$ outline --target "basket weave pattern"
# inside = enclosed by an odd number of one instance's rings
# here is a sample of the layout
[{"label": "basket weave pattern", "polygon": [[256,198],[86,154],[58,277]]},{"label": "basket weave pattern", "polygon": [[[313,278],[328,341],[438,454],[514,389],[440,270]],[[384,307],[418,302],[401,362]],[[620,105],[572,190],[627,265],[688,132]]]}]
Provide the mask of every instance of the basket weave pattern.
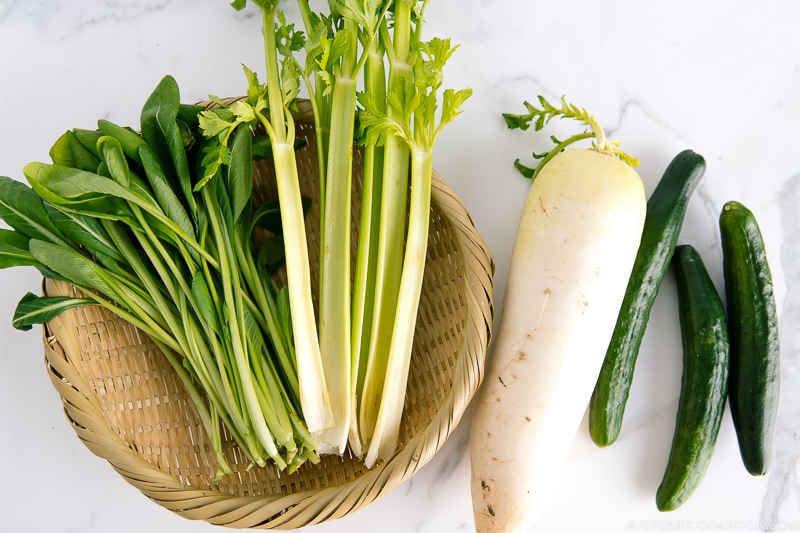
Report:
[{"label": "basket weave pattern", "polygon": [[[409,478],[439,450],[460,420],[480,381],[493,318],[492,289],[494,266],[492,255],[478,234],[463,204],[440,176],[434,172],[429,245],[398,450],[391,459],[367,470],[359,459],[326,455],[318,465],[306,464],[293,474],[281,473],[270,467],[252,467],[230,437],[225,439],[225,453],[233,472],[214,482],[216,469],[210,444],[193,405],[172,368],[151,340],[132,326],[101,307],[71,309],[48,323],[44,330],[45,360],[53,384],[62,398],[66,415],[80,439],[96,455],[107,460],[121,476],[157,503],[185,517],[235,528],[266,529],[293,529],[341,517],[363,507]],[[307,111],[298,113],[298,135],[307,145],[297,153],[302,192],[317,202],[317,172],[313,129]],[[270,160],[255,163],[256,201],[277,196]],[[306,220],[312,266],[318,259],[318,213],[313,206]],[[49,295],[74,294],[74,287],[47,279],[43,290]],[[356,240],[359,191],[354,189],[354,244]],[[354,172],[356,189],[361,176]]]}]

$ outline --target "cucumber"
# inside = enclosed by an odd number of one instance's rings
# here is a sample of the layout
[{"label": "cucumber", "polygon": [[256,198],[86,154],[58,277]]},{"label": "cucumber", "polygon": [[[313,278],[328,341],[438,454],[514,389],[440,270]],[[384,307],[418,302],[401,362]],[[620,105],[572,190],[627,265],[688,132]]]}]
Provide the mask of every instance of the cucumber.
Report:
[{"label": "cucumber", "polygon": [[753,475],[764,475],[768,472],[771,456],[771,440],[778,407],[780,354],[777,313],[773,292],[772,278],[760,229],[752,212],[739,202],[732,201],[725,204],[719,217],[723,255],[723,267],[731,349],[731,357],[729,403],[742,459],[747,471]]},{"label": "cucumber", "polygon": [[632,381],[634,368],[649,317],[661,283],[669,265],[683,222],[688,202],[705,172],[705,158],[690,150],[685,150],[676,155],[668,166],[647,204],[647,211],[642,238],[614,331],[589,405],[589,429],[592,440],[599,446],[608,446],[618,438]]},{"label": "cucumber", "polygon": [[690,244],[676,247],[671,263],[677,286],[683,354],[683,366],[679,401],[671,450],[663,478],[656,494],[657,507],[661,512],[677,509],[690,497],[702,480],[710,462],[727,400],[730,350],[725,308],[700,256]]}]

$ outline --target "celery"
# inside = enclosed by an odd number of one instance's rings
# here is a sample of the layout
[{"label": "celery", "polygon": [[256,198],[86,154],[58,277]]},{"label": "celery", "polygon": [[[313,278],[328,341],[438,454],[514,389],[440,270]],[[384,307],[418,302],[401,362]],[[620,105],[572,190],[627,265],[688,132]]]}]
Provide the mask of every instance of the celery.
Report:
[{"label": "celery", "polygon": [[[373,310],[363,388],[360,397],[358,431],[362,444],[371,440],[381,401],[386,375],[387,358],[392,339],[391,335],[400,282],[407,202],[409,155],[408,144],[396,136],[390,136],[381,142],[385,145],[384,152],[380,217],[377,254],[372,260],[376,265],[377,271],[374,292]],[[395,32],[390,36],[388,20],[381,27],[381,36],[389,64],[388,89],[390,94],[411,79],[412,10],[410,2],[397,2],[394,8],[393,28]],[[402,121],[402,109],[377,101],[373,96],[365,93],[362,97],[365,107],[371,106],[374,114],[386,113],[389,119]],[[366,144],[379,144],[375,141]]]},{"label": "celery", "polygon": [[[364,157],[360,219],[352,303],[351,344],[351,391],[352,409],[349,442],[354,454],[359,457],[363,455],[363,448],[358,427],[358,399],[364,386],[374,311],[374,295],[377,273],[376,259],[378,251],[381,205],[382,177],[384,162],[384,147],[371,144],[364,147]],[[364,69],[364,82],[365,92],[371,95],[381,110],[385,110],[386,86],[383,48],[379,39],[375,39],[366,47],[367,59]]]},{"label": "celery", "polygon": [[[435,117],[444,63],[454,50],[447,41],[435,39],[426,44],[421,41],[423,13],[427,1],[367,1],[343,0],[331,3],[331,13],[327,17],[310,12],[307,1],[298,2],[305,27],[311,39],[304,42],[307,58],[304,70],[292,55],[300,47],[296,32],[282,20],[281,50],[304,76],[315,113],[320,170],[320,275],[319,344],[333,412],[333,427],[317,435],[333,451],[341,453],[348,440],[354,455],[361,456],[366,445],[370,447],[369,465],[394,450],[402,407],[427,245],[433,143],[442,126],[454,118],[470,91],[445,91],[441,118]],[[356,114],[356,98],[364,108],[360,115],[365,153],[361,213],[354,280],[351,287],[350,242],[353,125]],[[356,79],[364,69],[364,92],[356,93]]]},{"label": "celery", "polygon": [[254,109],[255,115],[266,128],[271,140],[279,196],[281,203],[281,216],[285,240],[290,245],[285,247],[286,255],[287,278],[299,382],[299,390],[303,414],[306,424],[313,435],[333,426],[332,409],[321,358],[316,319],[311,292],[311,278],[297,165],[294,154],[294,120],[288,108],[296,94],[298,69],[292,70],[288,60],[283,63],[284,75],[280,74],[276,43],[273,36],[277,35],[276,20],[278,1],[256,1],[262,12],[267,77],[266,96],[269,120],[258,109]]},{"label": "celery", "polygon": [[[347,445],[371,467],[396,449],[427,251],[434,142],[442,127],[455,117],[470,90],[441,92],[443,66],[454,50],[446,39],[421,40],[424,8],[428,0],[334,0],[327,16],[311,12],[308,0],[298,0],[306,35],[287,22],[276,0],[251,0],[262,14],[266,84],[246,66],[247,96],[229,105],[212,96],[218,106],[210,111],[179,104],[177,83],[167,76],[148,100],[142,113],[141,135],[101,119],[97,131],[75,130],[62,136],[51,151],[54,165],[31,164],[24,170],[32,189],[0,177],[0,214],[15,231],[0,231],[0,266],[35,266],[47,275],[67,280],[87,294],[84,299],[23,297],[14,320],[21,329],[77,305],[95,303],[113,311],[151,337],[175,369],[196,404],[217,460],[218,477],[231,471],[221,450],[224,426],[252,463],[294,471],[305,461],[318,462],[320,452],[344,453]],[[293,109],[303,81],[314,112],[319,169],[320,254],[318,315],[313,300],[304,204],[300,193]],[[253,133],[258,126],[266,131],[277,183],[280,225],[272,232],[280,236],[287,277],[286,287],[277,287],[267,247],[254,251],[253,230],[274,205],[252,206]],[[354,141],[364,149],[363,184],[354,271],[351,267],[353,160]],[[233,0],[232,7],[243,10],[248,0]],[[294,55],[305,49],[303,65]]]},{"label": "celery", "polygon": [[[435,38],[427,42],[419,42],[419,27],[417,27],[413,57],[409,64],[413,66],[413,82],[409,81],[410,77],[403,77],[398,83],[390,84],[386,112],[369,98],[361,99],[366,109],[361,118],[368,142],[376,143],[392,140],[405,142],[411,154],[411,175],[408,228],[402,260],[402,267],[397,299],[391,323],[391,343],[385,358],[385,370],[375,375],[384,382],[376,385],[380,390],[377,414],[360,427],[362,434],[372,428],[365,463],[370,466],[380,459],[387,459],[396,448],[406,386],[426,255],[429,224],[432,169],[432,153],[436,138],[444,126],[459,114],[461,105],[472,94],[470,89],[455,91],[447,88],[440,96],[443,66],[455,49],[448,40]],[[422,20],[422,11],[416,11],[417,20]],[[363,400],[366,408],[370,406],[368,397]],[[387,165],[389,150],[391,145],[387,145]],[[365,427],[368,422],[373,422],[372,427]],[[395,20],[396,29],[400,21]]]}]

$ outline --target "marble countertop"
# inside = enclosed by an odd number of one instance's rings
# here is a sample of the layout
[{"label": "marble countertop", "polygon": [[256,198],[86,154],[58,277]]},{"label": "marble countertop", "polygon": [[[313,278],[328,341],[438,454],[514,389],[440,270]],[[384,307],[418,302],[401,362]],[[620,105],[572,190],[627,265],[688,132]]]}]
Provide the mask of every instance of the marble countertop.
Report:
[{"label": "marble countertop", "polygon": [[[707,158],[707,173],[690,203],[681,239],[698,247],[718,285],[722,281],[717,216],[725,200],[739,199],[757,214],[769,250],[781,326],[783,383],[772,467],[768,476],[753,478],[743,469],[729,413],[725,415],[711,465],[698,491],[680,510],[658,513],[653,498],[664,468],[672,435],[680,379],[680,342],[673,282],[668,276],[659,295],[640,355],[622,436],[614,446],[602,450],[590,442],[584,422],[575,440],[557,492],[547,512],[532,532],[713,531],[800,531],[800,210],[800,37],[797,32],[800,4],[791,1],[625,2],[498,0],[435,0],[427,10],[427,34],[451,38],[460,45],[446,72],[446,85],[474,89],[463,114],[440,137],[433,162],[467,206],[497,260],[495,303],[500,313],[513,238],[528,185],[511,164],[546,145],[546,139],[505,129],[500,113],[523,111],[522,102],[541,94],[556,100],[562,95],[590,110],[641,164],[639,170],[649,194],[672,158],[687,147]],[[0,0],[0,173],[20,179],[26,162],[46,160],[50,144],[67,128],[93,126],[98,117],[136,126],[141,105],[163,75],[174,75],[187,102],[244,92],[240,63],[262,65],[259,21],[251,12],[237,13],[221,0],[72,0],[68,2]],[[0,532],[210,532],[222,529],[182,518],[149,501],[80,443],[62,413],[61,404],[46,375],[38,330],[22,334],[9,326],[15,304],[25,291],[38,291],[41,280],[32,268],[0,271],[0,452],[4,481],[0,486]],[[459,533],[473,530],[466,449],[470,416],[466,416],[439,454],[411,479],[371,505],[343,519],[303,530],[308,532]]]}]

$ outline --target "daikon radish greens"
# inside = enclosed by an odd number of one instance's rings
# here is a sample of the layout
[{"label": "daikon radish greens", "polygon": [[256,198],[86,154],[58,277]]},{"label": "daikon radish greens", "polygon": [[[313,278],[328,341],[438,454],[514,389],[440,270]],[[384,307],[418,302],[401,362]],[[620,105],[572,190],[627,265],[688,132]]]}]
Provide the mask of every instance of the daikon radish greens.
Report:
[{"label": "daikon radish greens", "polygon": [[[616,320],[641,237],[646,207],[645,193],[641,179],[631,166],[637,162],[619,149],[618,144],[607,140],[600,125],[585,111],[563,100],[560,108],[540,97],[541,109],[527,103],[527,115],[504,115],[509,128],[542,130],[553,117],[574,118],[590,128],[561,142],[547,154],[533,154],[541,163],[533,169],[516,161],[516,167],[534,179],[523,209],[509,267],[503,306],[487,359],[484,380],[476,398],[470,440],[473,509],[477,532],[526,532],[546,508],[590,398]],[[575,148],[570,145],[583,139],[592,139],[591,148]]]}]

